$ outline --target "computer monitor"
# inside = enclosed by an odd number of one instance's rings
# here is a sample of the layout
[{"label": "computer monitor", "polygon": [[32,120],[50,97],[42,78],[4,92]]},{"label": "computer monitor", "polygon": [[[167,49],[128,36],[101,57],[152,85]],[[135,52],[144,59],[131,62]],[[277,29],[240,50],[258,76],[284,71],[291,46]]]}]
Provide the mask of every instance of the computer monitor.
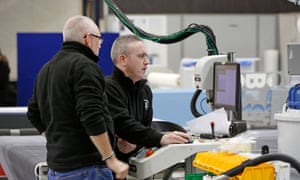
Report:
[{"label": "computer monitor", "polygon": [[240,71],[240,66],[238,63],[230,62],[223,63],[219,62],[215,62],[217,63],[214,63],[213,86],[213,107],[214,109],[221,108],[223,107],[226,111],[230,111],[233,113],[234,119],[232,120],[241,120],[241,94]]}]

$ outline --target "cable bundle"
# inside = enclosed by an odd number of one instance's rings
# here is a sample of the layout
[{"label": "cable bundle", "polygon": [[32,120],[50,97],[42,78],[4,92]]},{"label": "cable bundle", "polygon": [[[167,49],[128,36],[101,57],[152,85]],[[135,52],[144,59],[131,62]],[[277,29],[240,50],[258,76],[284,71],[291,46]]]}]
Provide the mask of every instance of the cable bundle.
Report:
[{"label": "cable bundle", "polygon": [[114,1],[110,0],[104,0],[108,6],[119,19],[131,32],[144,39],[151,40],[151,41],[163,44],[168,44],[175,43],[181,41],[190,36],[198,32],[201,32],[205,34],[208,51],[208,55],[218,55],[218,49],[217,49],[215,36],[212,30],[208,26],[195,24],[195,23],[190,24],[188,27],[180,31],[167,35],[161,36],[163,35],[157,35],[145,32],[145,31],[140,28],[135,26],[128,18],[117,6]]}]

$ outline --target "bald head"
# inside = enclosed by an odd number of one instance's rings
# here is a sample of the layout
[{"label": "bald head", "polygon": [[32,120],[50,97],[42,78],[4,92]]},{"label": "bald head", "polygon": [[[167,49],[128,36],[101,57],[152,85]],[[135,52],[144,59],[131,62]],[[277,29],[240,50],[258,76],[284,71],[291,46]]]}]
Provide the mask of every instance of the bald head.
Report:
[{"label": "bald head", "polygon": [[100,34],[99,33],[99,29],[98,27],[93,20],[88,17],[79,15],[75,16],[74,16],[67,20],[67,21],[64,26],[63,31],[63,41],[70,41],[83,42],[83,37],[88,33]]}]

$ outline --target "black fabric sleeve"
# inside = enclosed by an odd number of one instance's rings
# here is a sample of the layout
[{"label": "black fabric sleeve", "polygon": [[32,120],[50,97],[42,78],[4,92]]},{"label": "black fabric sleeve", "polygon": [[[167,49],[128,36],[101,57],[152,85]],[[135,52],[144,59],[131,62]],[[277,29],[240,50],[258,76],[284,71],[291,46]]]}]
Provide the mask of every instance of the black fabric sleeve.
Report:
[{"label": "black fabric sleeve", "polygon": [[82,125],[85,128],[88,135],[98,135],[106,132],[106,128],[105,117],[106,117],[105,110],[105,95],[104,91],[105,85],[104,77],[98,66],[94,62],[88,63],[83,62],[82,64],[76,66],[73,82],[74,82],[74,92],[76,104],[75,108]]},{"label": "black fabric sleeve", "polygon": [[[108,98],[108,104],[109,110],[114,121],[116,134],[123,139],[127,140],[131,143],[146,146],[155,146],[159,147],[161,138],[162,138],[162,134],[155,130],[150,127],[146,126],[139,121],[137,121],[134,117],[130,115],[127,104],[128,100],[126,94],[122,90],[122,89],[116,82],[112,81],[106,81],[107,83],[106,91]],[[152,118],[152,111],[148,116],[149,125],[151,124]],[[150,108],[152,109],[152,104]]]}]

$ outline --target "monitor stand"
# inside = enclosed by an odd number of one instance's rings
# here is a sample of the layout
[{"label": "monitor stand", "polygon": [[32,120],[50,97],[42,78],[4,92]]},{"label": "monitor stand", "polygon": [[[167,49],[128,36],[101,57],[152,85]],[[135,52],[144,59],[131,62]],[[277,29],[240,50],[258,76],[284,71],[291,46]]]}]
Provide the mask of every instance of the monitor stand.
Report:
[{"label": "monitor stand", "polygon": [[241,133],[247,130],[247,125],[245,120],[234,120],[236,121],[231,121],[231,123],[229,127],[229,133],[230,137],[233,137],[240,133]]},{"label": "monitor stand", "polygon": [[230,112],[232,111],[226,113],[228,113],[228,119],[230,119],[231,123],[229,127],[229,136],[232,137],[236,136],[238,134],[243,132],[247,130],[247,124],[245,120],[242,120],[242,118],[241,111],[235,112]]}]

